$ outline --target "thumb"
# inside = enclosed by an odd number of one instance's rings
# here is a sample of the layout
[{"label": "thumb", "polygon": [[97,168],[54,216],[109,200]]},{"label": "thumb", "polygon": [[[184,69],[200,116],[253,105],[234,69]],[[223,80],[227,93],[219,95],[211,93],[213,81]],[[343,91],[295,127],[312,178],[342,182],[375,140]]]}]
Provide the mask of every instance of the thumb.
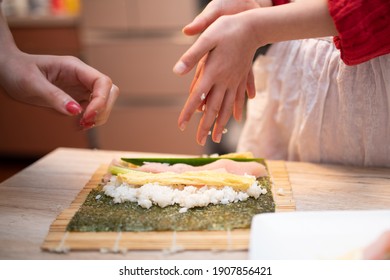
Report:
[{"label": "thumb", "polygon": [[191,71],[200,60],[214,48],[215,44],[214,40],[210,39],[211,38],[205,39],[204,32],[187,51],[186,51],[175,65],[173,69],[173,72],[178,75],[183,75]]},{"label": "thumb", "polygon": [[183,28],[183,33],[190,36],[199,34],[202,32],[217,19],[219,15],[218,16],[217,10],[212,7],[214,6],[208,5],[194,20]]}]

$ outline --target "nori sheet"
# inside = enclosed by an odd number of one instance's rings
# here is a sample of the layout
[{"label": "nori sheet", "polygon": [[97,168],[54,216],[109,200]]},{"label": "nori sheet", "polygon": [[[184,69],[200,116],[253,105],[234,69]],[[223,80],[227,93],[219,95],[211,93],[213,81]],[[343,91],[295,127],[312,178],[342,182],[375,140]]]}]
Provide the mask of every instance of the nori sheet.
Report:
[{"label": "nori sheet", "polygon": [[105,195],[100,186],[90,192],[83,204],[68,224],[67,231],[88,232],[120,232],[131,231],[135,232],[154,231],[184,231],[207,230],[227,230],[243,228],[250,228],[252,217],[257,214],[275,211],[275,205],[271,190],[271,183],[269,177],[259,178],[261,185],[266,187],[268,192],[257,199],[251,198],[245,201],[227,204],[228,205],[211,205],[204,207],[189,208],[186,213],[179,213],[180,206],[174,205],[163,208],[154,205],[148,209],[143,208],[139,206],[134,202],[114,203],[112,198]]}]

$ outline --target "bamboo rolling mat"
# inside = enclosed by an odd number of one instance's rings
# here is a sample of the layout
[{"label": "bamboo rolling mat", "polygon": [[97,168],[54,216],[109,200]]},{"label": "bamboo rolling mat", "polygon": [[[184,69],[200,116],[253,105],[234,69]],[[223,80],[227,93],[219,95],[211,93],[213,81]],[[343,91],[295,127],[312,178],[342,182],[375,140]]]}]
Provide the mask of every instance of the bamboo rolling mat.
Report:
[{"label": "bamboo rolling mat", "polygon": [[[118,252],[122,253],[132,250],[164,250],[168,252],[173,252],[185,250],[214,250],[218,251],[229,250],[247,250],[249,245],[250,229],[237,229],[229,231],[183,231],[173,232],[169,231],[157,232],[70,232],[65,229],[73,216],[84,202],[90,191],[100,183],[103,176],[107,171],[107,165],[102,165],[95,173],[70,206],[70,207],[62,212],[51,225],[47,236],[43,243],[41,248],[46,251],[61,253],[72,251],[87,251]],[[267,164],[269,170],[272,183],[272,191],[275,204],[275,212],[295,211],[295,204],[290,183],[289,178],[284,161],[269,161]]]}]

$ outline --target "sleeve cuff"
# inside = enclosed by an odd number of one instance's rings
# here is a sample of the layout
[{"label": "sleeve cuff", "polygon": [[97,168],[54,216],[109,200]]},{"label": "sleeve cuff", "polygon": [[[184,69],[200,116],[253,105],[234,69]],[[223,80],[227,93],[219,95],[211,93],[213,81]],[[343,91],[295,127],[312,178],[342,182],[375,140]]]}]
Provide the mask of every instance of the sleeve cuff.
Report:
[{"label": "sleeve cuff", "polygon": [[369,60],[378,56],[390,53],[390,4],[389,0],[352,1],[344,0],[329,0],[329,12],[332,17],[339,35],[334,37],[334,43],[341,53],[341,59],[348,65],[355,65]]}]

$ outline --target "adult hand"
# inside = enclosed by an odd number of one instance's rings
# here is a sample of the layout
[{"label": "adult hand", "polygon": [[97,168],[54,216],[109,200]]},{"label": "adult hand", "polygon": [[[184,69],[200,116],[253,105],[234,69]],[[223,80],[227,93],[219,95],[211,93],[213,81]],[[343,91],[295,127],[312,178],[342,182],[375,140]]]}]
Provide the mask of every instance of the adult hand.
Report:
[{"label": "adult hand", "polygon": [[74,57],[66,56],[30,55],[15,49],[12,51],[8,52],[7,56],[2,58],[2,66],[0,70],[0,83],[7,93],[13,98],[22,102],[40,106],[52,108],[63,114],[72,116],[82,114],[80,124],[83,128],[87,129],[97,125],[101,125],[106,122],[115,101],[119,94],[119,90],[117,86],[113,85],[111,79]]}]

